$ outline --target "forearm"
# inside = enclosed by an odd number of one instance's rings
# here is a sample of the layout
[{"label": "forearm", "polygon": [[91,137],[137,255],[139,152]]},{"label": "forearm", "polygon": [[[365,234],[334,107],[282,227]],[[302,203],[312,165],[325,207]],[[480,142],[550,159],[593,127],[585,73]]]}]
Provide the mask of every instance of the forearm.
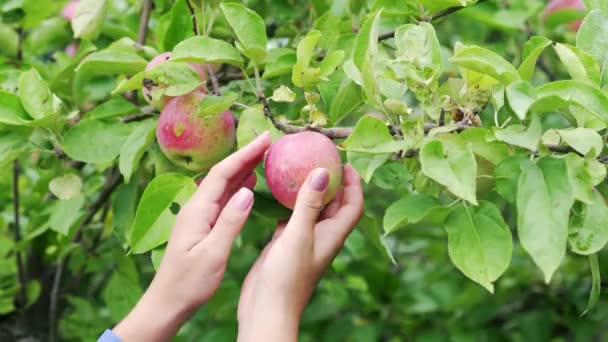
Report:
[{"label": "forearm", "polygon": [[122,342],[140,341],[144,342],[153,341],[169,341],[176,335],[180,328],[191,316],[192,312],[171,303],[167,303],[163,302],[163,296],[156,295],[152,292],[146,292],[139,302],[123,321],[120,322],[113,330],[114,334],[121,339]]}]

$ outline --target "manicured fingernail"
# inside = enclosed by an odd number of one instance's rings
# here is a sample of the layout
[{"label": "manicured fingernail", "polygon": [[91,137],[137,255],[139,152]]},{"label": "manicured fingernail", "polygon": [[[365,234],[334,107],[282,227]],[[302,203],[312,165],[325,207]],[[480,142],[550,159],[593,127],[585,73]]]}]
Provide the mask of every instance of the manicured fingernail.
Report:
[{"label": "manicured fingernail", "polygon": [[244,211],[248,209],[251,205],[253,201],[253,195],[252,191],[246,188],[241,188],[234,196],[231,201],[230,205],[237,209]]},{"label": "manicured fingernail", "polygon": [[309,182],[312,189],[316,191],[324,191],[326,188],[329,182],[329,173],[327,169],[320,168],[315,170],[314,170]]}]

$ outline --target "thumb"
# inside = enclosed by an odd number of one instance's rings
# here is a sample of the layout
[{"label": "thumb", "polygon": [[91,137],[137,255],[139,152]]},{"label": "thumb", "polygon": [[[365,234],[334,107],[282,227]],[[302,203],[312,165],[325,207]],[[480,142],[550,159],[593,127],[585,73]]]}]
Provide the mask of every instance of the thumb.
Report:
[{"label": "thumb", "polygon": [[294,210],[290,220],[285,230],[295,229],[299,231],[308,231],[312,232],[312,228],[316,223],[324,206],[324,198],[329,182],[329,173],[327,169],[321,168],[317,168],[310,173],[299,191]]}]

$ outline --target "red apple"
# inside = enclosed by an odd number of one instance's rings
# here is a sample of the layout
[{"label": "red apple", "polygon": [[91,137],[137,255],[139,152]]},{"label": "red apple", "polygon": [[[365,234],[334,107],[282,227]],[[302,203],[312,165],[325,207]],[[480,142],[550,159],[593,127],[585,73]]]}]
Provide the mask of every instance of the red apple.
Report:
[{"label": "red apple", "polygon": [[76,9],[78,2],[78,0],[71,0],[63,9],[61,13],[61,16],[69,21],[71,21],[75,15]]},{"label": "red apple", "polygon": [[[157,87],[151,86],[145,86],[142,90],[143,94],[147,101],[158,109],[162,109],[167,103],[171,98],[170,96],[163,96],[163,98],[159,100],[153,99],[151,92]],[[148,64],[145,69],[146,71],[150,70],[160,63],[164,62],[169,60],[171,56],[171,52],[166,52],[160,54],[151,60]],[[191,67],[195,69],[199,75],[202,81],[206,80],[206,66],[203,64],[192,63],[188,63]]]},{"label": "red apple", "polygon": [[324,200],[324,204],[329,203],[335,195],[341,183],[342,175],[342,166],[340,156],[333,142],[325,136],[316,132],[303,132],[283,136],[271,146],[265,160],[265,172],[267,183],[273,195],[281,204],[290,209],[294,208],[298,192],[309,173],[316,168],[324,168],[328,170],[330,175],[328,188]]},{"label": "red apple", "polygon": [[[585,6],[581,0],[551,0],[548,4],[544,11],[543,17],[547,17],[560,10],[575,9],[584,10]],[[568,26],[571,30],[576,32],[580,27],[582,23],[582,20],[578,20],[569,24]]]},{"label": "red apple", "polygon": [[234,117],[230,111],[211,115],[204,115],[199,113],[198,108],[206,94],[198,89],[188,94],[170,99],[160,115],[157,130],[157,139],[162,151],[170,161],[179,166],[195,172],[207,172],[214,165],[232,152],[236,143],[236,134]]}]

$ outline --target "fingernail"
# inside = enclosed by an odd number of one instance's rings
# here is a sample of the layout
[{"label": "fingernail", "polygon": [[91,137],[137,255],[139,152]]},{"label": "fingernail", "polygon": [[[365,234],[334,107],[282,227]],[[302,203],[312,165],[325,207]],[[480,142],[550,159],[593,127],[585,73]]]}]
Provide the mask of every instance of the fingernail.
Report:
[{"label": "fingernail", "polygon": [[253,192],[246,188],[241,188],[234,196],[231,201],[231,206],[242,211],[248,210],[253,201]]},{"label": "fingernail", "polygon": [[314,170],[310,180],[309,182],[312,189],[316,191],[324,191],[326,188],[329,182],[329,173],[327,169],[320,168],[315,170]]}]

